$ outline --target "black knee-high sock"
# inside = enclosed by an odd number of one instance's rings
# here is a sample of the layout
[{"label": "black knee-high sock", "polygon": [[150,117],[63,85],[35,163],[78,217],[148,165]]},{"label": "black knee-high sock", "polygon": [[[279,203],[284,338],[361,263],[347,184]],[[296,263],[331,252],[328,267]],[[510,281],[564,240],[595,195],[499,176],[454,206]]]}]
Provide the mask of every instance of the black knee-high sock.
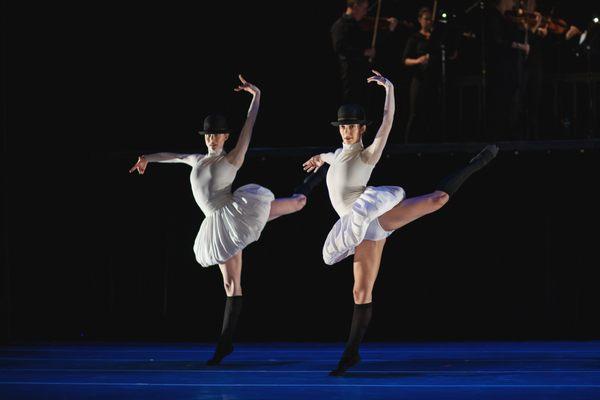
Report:
[{"label": "black knee-high sock", "polygon": [[221,333],[214,356],[207,363],[211,365],[218,364],[222,359],[233,351],[233,337],[239,316],[241,312],[243,296],[235,296],[227,297],[224,312],[222,329]]},{"label": "black knee-high sock", "polygon": [[294,194],[302,194],[306,196],[319,184],[321,183],[326,176],[329,166],[328,164],[323,164],[317,172],[311,173],[304,179],[302,183],[294,189]]},{"label": "black knee-high sock", "polygon": [[353,355],[358,353],[358,349],[371,320],[372,312],[372,303],[368,303],[366,304],[355,304],[349,337],[345,349],[344,354]]},{"label": "black knee-high sock", "polygon": [[489,163],[498,153],[498,146],[494,145],[488,145],[478,154],[464,167],[446,177],[436,186],[436,190],[442,191],[446,193],[450,196],[453,196],[463,183],[475,172],[479,170]]},{"label": "black knee-high sock", "polygon": [[355,304],[349,337],[344,352],[336,370],[332,371],[332,375],[336,375],[343,374],[347,369],[360,361],[358,349],[366,332],[370,322],[372,313],[372,303],[366,304]]},{"label": "black knee-high sock", "polygon": [[243,300],[243,296],[239,295],[235,296],[227,297],[226,302],[224,313],[223,324],[221,334],[219,341],[220,343],[229,344],[233,343],[233,337],[239,316],[241,312]]}]

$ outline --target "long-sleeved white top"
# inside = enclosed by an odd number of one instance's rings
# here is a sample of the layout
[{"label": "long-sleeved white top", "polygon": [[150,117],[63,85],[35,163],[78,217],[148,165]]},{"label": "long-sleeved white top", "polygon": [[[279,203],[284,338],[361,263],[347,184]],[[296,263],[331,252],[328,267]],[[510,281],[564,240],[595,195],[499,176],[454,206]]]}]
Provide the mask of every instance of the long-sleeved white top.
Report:
[{"label": "long-sleeved white top", "polygon": [[333,207],[340,217],[348,213],[351,209],[353,204],[364,191],[369,180],[375,164],[371,164],[364,161],[365,155],[365,150],[361,141],[350,145],[344,144],[342,148],[337,150],[333,153],[322,154],[322,159],[330,165],[326,180],[330,199]]},{"label": "long-sleeved white top", "polygon": [[230,200],[232,196],[231,189],[232,184],[237,174],[238,168],[229,162],[225,156],[226,154],[223,150],[219,153],[210,151],[207,155],[199,154],[185,154],[159,153],[147,160],[151,162],[184,163],[191,166],[190,181],[194,198],[204,214],[208,215],[221,207]]}]

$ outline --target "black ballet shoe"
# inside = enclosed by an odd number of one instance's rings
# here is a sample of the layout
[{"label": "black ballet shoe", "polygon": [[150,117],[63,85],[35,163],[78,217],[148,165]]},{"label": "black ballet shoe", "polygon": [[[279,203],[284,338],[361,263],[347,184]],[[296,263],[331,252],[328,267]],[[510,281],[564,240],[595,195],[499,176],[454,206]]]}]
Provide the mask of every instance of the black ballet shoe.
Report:
[{"label": "black ballet shoe", "polygon": [[499,149],[498,145],[487,145],[483,150],[470,160],[469,164],[476,163],[481,163],[481,168],[488,163],[497,156]]},{"label": "black ballet shoe", "polygon": [[361,361],[359,353],[351,355],[343,355],[336,369],[331,371],[328,376],[341,376],[345,375],[346,371],[357,364]]},{"label": "black ballet shoe", "polygon": [[233,351],[233,346],[231,345],[217,345],[217,347],[213,356],[211,359],[207,360],[206,365],[207,365],[211,366],[220,364],[220,363],[226,356],[230,355]]}]

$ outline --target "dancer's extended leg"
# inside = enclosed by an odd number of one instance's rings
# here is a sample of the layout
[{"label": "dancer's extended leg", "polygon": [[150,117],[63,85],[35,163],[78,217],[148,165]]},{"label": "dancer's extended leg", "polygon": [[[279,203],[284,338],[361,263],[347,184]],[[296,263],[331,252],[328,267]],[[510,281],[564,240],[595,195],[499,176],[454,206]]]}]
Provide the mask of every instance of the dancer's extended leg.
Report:
[{"label": "dancer's extended leg", "polygon": [[301,194],[295,194],[291,197],[287,198],[277,198],[271,202],[271,207],[269,216],[268,221],[270,221],[281,216],[293,213],[301,210],[305,206],[307,199],[305,195]]},{"label": "dancer's extended leg", "polygon": [[405,199],[389,211],[379,217],[379,222],[384,230],[390,231],[401,227],[423,216],[438,210],[446,204],[451,196],[453,196],[459,188],[472,174],[485,166],[497,155],[498,147],[494,145],[488,145],[467,164],[467,165],[447,176],[438,184],[435,191],[429,194],[412,198]]}]

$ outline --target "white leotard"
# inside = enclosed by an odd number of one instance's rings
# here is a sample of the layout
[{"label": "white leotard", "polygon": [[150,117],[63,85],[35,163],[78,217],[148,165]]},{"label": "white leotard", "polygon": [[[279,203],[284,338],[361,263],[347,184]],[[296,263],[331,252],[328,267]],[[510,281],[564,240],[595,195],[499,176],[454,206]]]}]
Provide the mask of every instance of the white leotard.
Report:
[{"label": "white leotard", "polygon": [[192,170],[190,176],[190,181],[194,198],[205,215],[209,214],[220,208],[225,204],[231,200],[232,194],[231,190],[232,184],[237,174],[238,168],[230,163],[225,156],[226,152],[222,151],[221,153],[210,153],[204,156],[199,154],[196,163],[192,166]]},{"label": "white leotard", "polygon": [[334,153],[329,153],[328,163],[330,164],[326,180],[329,193],[330,199],[334,208],[340,217],[350,212],[353,204],[365,190],[375,165],[368,164],[363,160],[362,153],[365,149],[361,141],[354,144],[343,144],[343,148],[339,149]]}]

